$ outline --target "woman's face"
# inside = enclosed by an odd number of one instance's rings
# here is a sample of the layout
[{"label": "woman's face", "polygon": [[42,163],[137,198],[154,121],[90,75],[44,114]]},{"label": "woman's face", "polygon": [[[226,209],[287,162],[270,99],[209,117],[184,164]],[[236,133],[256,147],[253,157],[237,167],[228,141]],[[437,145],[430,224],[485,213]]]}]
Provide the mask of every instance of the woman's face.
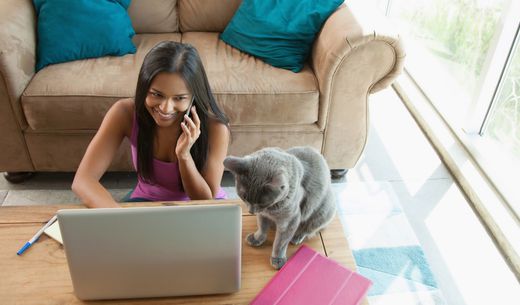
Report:
[{"label": "woman's face", "polygon": [[155,76],[151,83],[150,87],[147,93],[145,104],[146,108],[159,127],[168,127],[181,120],[185,112],[188,108],[192,99],[192,95],[189,91],[183,78],[177,73],[161,72]]}]

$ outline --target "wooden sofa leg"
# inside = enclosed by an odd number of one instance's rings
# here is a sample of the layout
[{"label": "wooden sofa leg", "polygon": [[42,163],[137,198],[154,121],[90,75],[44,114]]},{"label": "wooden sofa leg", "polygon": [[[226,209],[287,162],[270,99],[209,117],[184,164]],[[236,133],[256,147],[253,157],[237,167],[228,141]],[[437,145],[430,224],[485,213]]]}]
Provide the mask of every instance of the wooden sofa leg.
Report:
[{"label": "wooden sofa leg", "polygon": [[340,179],[344,178],[348,171],[348,169],[334,169],[330,171],[331,173],[331,178],[334,179]]},{"label": "wooden sofa leg", "polygon": [[7,172],[5,173],[4,174],[4,178],[9,182],[14,184],[18,184],[24,182],[29,179],[33,177],[35,173],[33,172]]}]

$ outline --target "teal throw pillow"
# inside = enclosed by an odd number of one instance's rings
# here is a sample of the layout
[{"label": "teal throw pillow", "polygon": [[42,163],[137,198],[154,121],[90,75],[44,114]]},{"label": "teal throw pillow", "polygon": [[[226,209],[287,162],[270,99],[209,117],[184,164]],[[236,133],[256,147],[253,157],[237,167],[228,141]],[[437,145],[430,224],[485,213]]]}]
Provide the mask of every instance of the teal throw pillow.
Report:
[{"label": "teal throw pillow", "polygon": [[345,0],[244,0],[220,37],[226,43],[242,51],[257,57],[273,66],[290,70],[294,72],[300,72],[311,50],[315,37],[328,17],[342,4]]},{"label": "teal throw pillow", "polygon": [[101,57],[108,55],[120,56],[136,52],[136,48],[132,42],[132,38],[135,34],[126,10],[130,4],[130,0],[33,0],[37,15],[37,29],[38,37],[36,70],[38,71],[48,65],[81,59]]}]

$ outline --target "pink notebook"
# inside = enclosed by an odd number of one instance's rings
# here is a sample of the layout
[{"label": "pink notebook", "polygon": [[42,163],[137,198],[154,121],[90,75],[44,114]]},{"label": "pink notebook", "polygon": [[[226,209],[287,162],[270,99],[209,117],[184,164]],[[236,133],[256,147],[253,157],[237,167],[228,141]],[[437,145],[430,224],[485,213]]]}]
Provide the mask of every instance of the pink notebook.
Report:
[{"label": "pink notebook", "polygon": [[250,304],[255,305],[275,304],[277,305],[300,304],[355,305],[359,304],[371,285],[371,281],[360,275],[344,267],[333,260],[322,255],[303,244],[262,290]]}]

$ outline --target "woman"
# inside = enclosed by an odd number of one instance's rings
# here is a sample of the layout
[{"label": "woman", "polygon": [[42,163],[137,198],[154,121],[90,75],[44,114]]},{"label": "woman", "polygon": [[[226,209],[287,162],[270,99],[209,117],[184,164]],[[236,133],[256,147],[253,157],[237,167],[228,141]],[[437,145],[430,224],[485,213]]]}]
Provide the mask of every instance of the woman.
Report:
[{"label": "woman", "polygon": [[[170,41],[166,41],[158,44],[147,54],[140,70],[134,99],[123,99],[115,103],[107,113],[97,133],[89,145],[77,171],[71,188],[87,207],[119,207],[117,203],[99,181],[111,162],[124,138],[130,138],[133,162],[138,175],[138,184],[125,201],[156,201],[225,198],[225,193],[219,188],[223,172],[223,161],[227,153],[230,134],[227,117],[219,108],[211,91],[204,68],[195,48],[189,45]],[[186,115],[190,108],[190,116]]]}]

